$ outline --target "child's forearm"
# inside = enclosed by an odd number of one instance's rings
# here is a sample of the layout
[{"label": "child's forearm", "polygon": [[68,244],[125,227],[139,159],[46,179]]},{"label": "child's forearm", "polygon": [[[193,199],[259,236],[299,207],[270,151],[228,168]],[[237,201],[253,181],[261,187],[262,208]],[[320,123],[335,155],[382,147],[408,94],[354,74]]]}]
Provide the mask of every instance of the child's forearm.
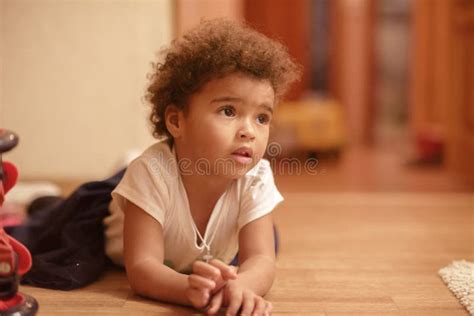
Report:
[{"label": "child's forearm", "polygon": [[258,295],[263,296],[269,291],[273,283],[275,276],[275,259],[269,256],[260,255],[250,257],[246,260],[240,265],[238,273],[237,280],[240,284],[254,291],[254,293]]},{"label": "child's forearm", "polygon": [[186,290],[188,286],[187,275],[176,272],[158,261],[149,260],[131,267],[127,267],[127,276],[132,289],[138,294],[143,296],[161,301],[184,305],[192,305],[186,295]]}]

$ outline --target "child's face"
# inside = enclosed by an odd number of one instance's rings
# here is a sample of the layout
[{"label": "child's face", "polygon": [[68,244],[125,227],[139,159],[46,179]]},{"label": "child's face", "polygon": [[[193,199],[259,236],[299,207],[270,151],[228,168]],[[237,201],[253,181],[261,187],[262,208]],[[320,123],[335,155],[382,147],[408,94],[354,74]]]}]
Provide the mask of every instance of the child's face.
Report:
[{"label": "child's face", "polygon": [[275,99],[274,91],[269,81],[256,79],[241,73],[234,73],[221,78],[210,81],[190,97],[187,115],[180,115],[181,132],[175,139],[177,153],[180,158],[188,158],[197,165],[193,165],[197,172],[205,171],[206,174],[229,177],[234,179],[244,175],[248,171],[263,157],[268,142],[270,125]]}]

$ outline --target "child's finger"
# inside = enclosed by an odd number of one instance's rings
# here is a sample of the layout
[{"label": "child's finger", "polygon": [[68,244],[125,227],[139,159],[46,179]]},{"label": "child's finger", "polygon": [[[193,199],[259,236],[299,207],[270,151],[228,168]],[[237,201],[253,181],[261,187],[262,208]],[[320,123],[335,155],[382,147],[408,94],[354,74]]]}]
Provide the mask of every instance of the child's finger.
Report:
[{"label": "child's finger", "polygon": [[252,293],[252,295],[244,294],[243,296],[241,312],[240,314],[243,315],[251,315],[251,314],[254,309],[255,305],[255,298]]},{"label": "child's finger", "polygon": [[232,266],[228,265],[221,261],[216,259],[214,259],[210,261],[210,263],[211,265],[217,268],[221,271],[221,276],[222,274],[223,279],[227,280],[228,279],[234,279],[237,277],[236,268]]},{"label": "child's finger", "polygon": [[206,278],[196,274],[193,274],[188,276],[188,282],[190,287],[197,289],[201,289],[203,288],[211,290],[215,288],[216,284],[213,280]]},{"label": "child's finger", "polygon": [[232,274],[236,276],[234,277],[237,277],[238,271],[238,266],[235,266],[229,265],[229,267],[231,271]]},{"label": "child's finger", "polygon": [[197,261],[193,263],[193,273],[194,273],[213,280],[217,280],[221,275],[221,273],[219,269],[211,265],[211,264],[200,261]]},{"label": "child's finger", "polygon": [[210,296],[209,291],[203,291],[198,289],[192,288],[188,288],[187,291],[187,295],[193,306],[197,308],[201,308],[205,307],[208,303],[209,299]]},{"label": "child's finger", "polygon": [[272,314],[273,306],[271,302],[265,301],[266,302],[266,306],[265,313],[266,315],[270,315]]},{"label": "child's finger", "polygon": [[234,293],[230,293],[229,300],[229,304],[227,308],[226,316],[236,316],[242,304],[243,297],[241,292],[232,292]]},{"label": "child's finger", "polygon": [[211,300],[209,304],[209,308],[207,311],[208,315],[213,315],[217,313],[222,305],[223,301],[224,293],[224,291],[222,290],[218,292],[211,298]]},{"label": "child's finger", "polygon": [[261,298],[256,299],[253,313],[251,314],[254,315],[265,315],[267,304],[267,303],[264,299],[260,297]]}]

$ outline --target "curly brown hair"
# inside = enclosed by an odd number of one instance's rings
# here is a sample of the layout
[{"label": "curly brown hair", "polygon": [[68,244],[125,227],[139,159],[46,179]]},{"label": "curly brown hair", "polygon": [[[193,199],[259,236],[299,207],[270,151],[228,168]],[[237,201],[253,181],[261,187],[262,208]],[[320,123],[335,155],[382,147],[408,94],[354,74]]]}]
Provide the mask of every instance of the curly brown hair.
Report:
[{"label": "curly brown hair", "polygon": [[150,83],[145,98],[151,103],[152,109],[150,120],[153,126],[153,136],[157,138],[167,137],[171,145],[173,140],[165,125],[165,111],[170,104],[185,110],[189,97],[210,80],[221,77],[234,72],[241,72],[259,79],[269,80],[274,90],[276,99],[279,100],[289,88],[290,84],[299,78],[301,72],[300,67],[288,54],[286,47],[258,32],[247,25],[223,19],[204,20],[196,27],[179,39],[173,41],[170,47],[159,52],[166,57],[163,62],[153,63],[153,72],[149,75]]}]

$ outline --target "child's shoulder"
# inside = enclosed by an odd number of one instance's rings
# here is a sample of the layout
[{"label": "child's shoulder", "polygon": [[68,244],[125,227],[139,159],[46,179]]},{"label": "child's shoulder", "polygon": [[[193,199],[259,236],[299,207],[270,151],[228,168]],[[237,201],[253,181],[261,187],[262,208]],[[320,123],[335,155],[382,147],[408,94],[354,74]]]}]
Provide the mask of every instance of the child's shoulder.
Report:
[{"label": "child's shoulder", "polygon": [[150,146],[139,156],[130,164],[129,169],[142,169],[154,174],[158,173],[162,176],[168,174],[169,174],[172,178],[176,176],[177,168],[176,158],[174,152],[167,143],[166,141],[160,141],[155,143]]},{"label": "child's shoulder", "polygon": [[148,147],[139,157],[140,158],[161,158],[159,157],[168,158],[175,158],[174,153],[172,149],[168,144],[166,141],[158,141]]}]

